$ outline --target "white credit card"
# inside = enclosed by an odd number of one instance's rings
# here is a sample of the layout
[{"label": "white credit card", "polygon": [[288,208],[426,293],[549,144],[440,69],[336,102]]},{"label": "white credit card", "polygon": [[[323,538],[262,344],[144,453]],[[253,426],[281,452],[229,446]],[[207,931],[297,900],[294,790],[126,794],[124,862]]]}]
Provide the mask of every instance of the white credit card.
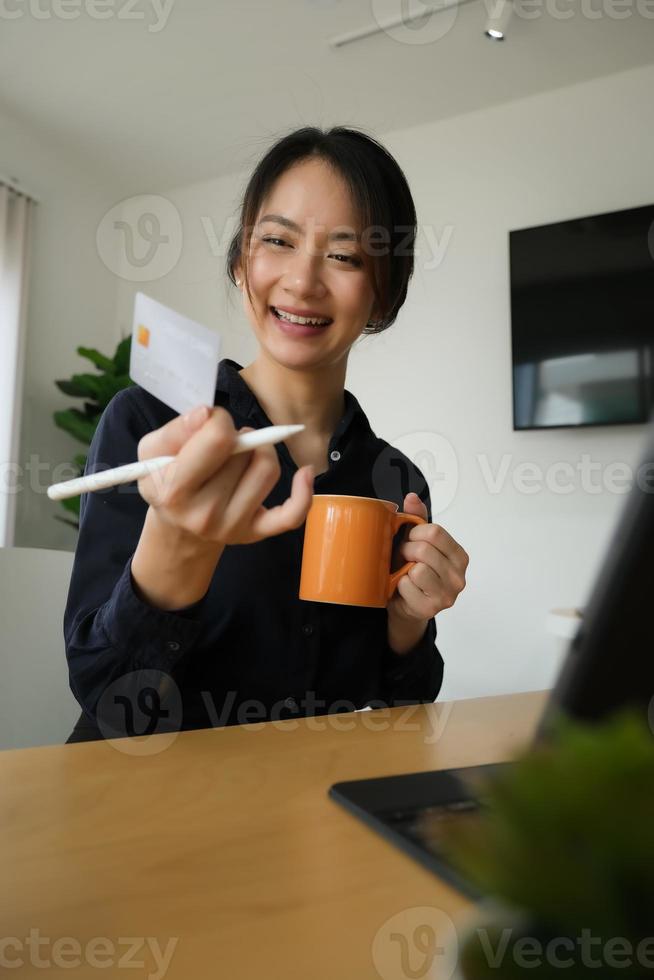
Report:
[{"label": "white credit card", "polygon": [[199,404],[214,406],[220,347],[220,337],[218,333],[170,309],[139,291],[135,301],[129,374],[132,380],[180,414],[184,413]]}]

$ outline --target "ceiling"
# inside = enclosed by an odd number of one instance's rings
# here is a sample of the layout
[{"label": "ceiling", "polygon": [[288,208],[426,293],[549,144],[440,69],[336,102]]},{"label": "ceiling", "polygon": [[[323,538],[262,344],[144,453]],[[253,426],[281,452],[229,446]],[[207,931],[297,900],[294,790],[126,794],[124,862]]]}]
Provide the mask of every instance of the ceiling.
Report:
[{"label": "ceiling", "polygon": [[[531,0],[528,17],[513,15],[504,43],[490,40],[482,34],[494,0],[472,0],[452,13],[444,10],[395,32],[384,32],[338,48],[329,47],[329,38],[397,16],[402,7],[412,12],[426,9],[421,0],[243,0],[102,0],[62,0],[70,19],[53,16],[54,0],[12,0],[3,7],[19,14],[0,18],[0,104],[68,149],[104,177],[110,176],[129,193],[157,191],[250,168],[273,139],[300,125],[353,125],[377,134],[450,117],[654,62],[654,21],[639,14],[636,1],[622,0],[623,20],[612,17],[612,0]],[[95,2],[108,18],[94,18]],[[573,13],[568,18],[553,15],[557,9]]]}]

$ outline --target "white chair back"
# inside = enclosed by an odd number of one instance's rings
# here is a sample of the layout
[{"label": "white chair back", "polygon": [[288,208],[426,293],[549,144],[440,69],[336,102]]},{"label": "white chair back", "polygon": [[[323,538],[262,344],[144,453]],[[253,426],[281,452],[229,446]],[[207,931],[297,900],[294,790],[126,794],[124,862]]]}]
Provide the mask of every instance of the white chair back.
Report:
[{"label": "white chair back", "polygon": [[72,552],[31,548],[0,548],[0,749],[20,748],[64,743],[80,714],[80,708],[69,688],[63,631],[63,618],[74,556]]}]

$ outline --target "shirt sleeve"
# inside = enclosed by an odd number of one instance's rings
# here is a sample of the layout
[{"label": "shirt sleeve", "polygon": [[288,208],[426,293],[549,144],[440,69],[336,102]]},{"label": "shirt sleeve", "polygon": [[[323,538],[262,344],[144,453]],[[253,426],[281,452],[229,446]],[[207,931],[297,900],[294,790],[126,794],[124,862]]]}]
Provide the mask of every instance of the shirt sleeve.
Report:
[{"label": "shirt sleeve", "polygon": [[429,621],[423,637],[407,654],[399,655],[385,642],[382,657],[382,682],[383,686],[382,701],[390,706],[422,702],[429,703],[435,701],[442,685],[444,666],[443,659],[435,643],[437,629],[435,618]]},{"label": "shirt sleeve", "polygon": [[[137,594],[131,574],[131,561],[141,533],[148,506],[139,493],[137,483],[133,483],[81,495],[79,532],[64,618],[64,638],[71,690],[86,714],[95,721],[95,708],[103,692],[115,679],[140,668],[153,668],[169,672],[196,642],[202,627],[199,616],[204,600],[174,612],[160,610],[148,604]],[[134,387],[118,392],[104,411],[91,443],[85,472],[89,474],[136,460],[138,443],[141,437],[164,422],[147,418],[137,401],[138,395]]]},{"label": "shirt sleeve", "polygon": [[[443,659],[435,643],[437,631],[436,620],[431,618],[422,637],[412,649],[401,655],[396,653],[388,644],[386,631],[384,638],[382,656],[382,682],[383,692],[382,699],[386,704],[393,705],[435,701],[442,686],[444,667]],[[427,522],[432,523],[431,503],[428,484],[420,470],[407,459],[408,484],[403,490],[417,492],[427,509]]]}]

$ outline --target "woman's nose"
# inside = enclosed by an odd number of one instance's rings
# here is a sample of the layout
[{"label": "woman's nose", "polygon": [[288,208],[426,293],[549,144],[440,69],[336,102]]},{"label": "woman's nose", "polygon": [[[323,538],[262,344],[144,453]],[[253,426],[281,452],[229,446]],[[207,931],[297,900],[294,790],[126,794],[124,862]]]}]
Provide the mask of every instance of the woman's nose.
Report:
[{"label": "woman's nose", "polygon": [[289,256],[289,263],[284,274],[284,286],[290,291],[298,295],[322,295],[326,292],[321,273],[322,268],[321,257],[315,248],[312,252],[308,247],[296,249],[293,255]]}]

